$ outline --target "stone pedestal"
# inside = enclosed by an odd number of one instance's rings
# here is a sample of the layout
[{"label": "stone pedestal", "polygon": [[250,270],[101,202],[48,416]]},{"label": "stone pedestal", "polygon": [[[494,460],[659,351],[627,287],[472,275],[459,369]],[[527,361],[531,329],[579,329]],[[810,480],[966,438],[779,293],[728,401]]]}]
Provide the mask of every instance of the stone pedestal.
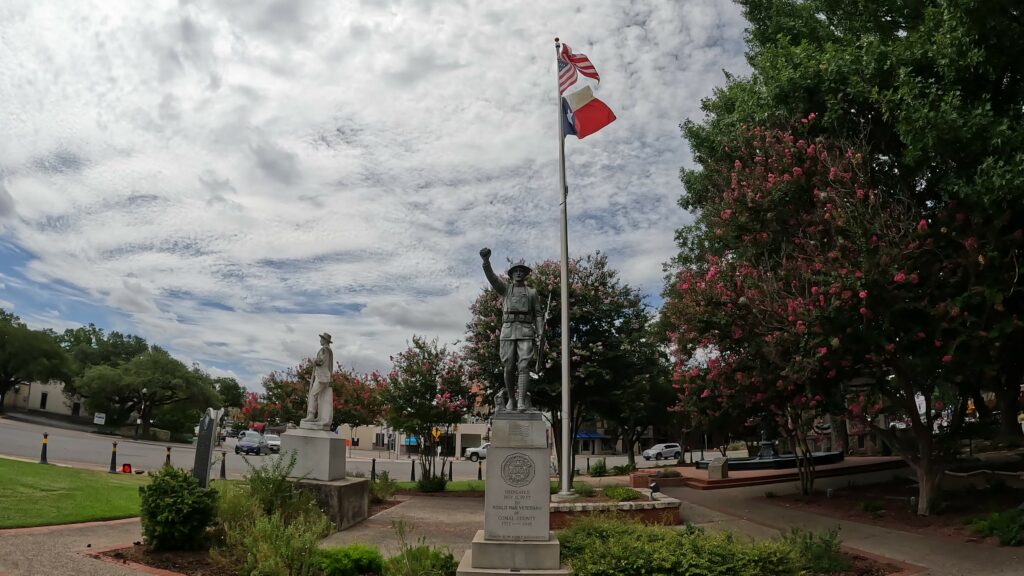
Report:
[{"label": "stone pedestal", "polygon": [[296,450],[296,464],[291,476],[298,479],[318,480],[327,482],[346,478],[346,447],[344,441],[330,431],[297,428],[288,430],[281,435],[281,454],[286,455],[289,450]]},{"label": "stone pedestal", "polygon": [[362,478],[348,478],[331,481],[307,480],[298,480],[299,487],[313,494],[323,510],[334,525],[336,530],[341,531],[367,518],[369,507],[369,480]]},{"label": "stone pedestal", "polygon": [[572,572],[560,564],[559,544],[550,531],[550,483],[548,471],[550,452],[544,420],[539,412],[504,412],[496,415],[492,422],[491,445],[488,449],[488,461],[485,492],[485,529],[477,532],[472,544],[460,563],[457,574],[461,576],[484,576],[516,574],[537,574],[568,575]]},{"label": "stone pedestal", "polygon": [[720,457],[713,460],[708,467],[709,477],[710,480],[718,480],[728,478],[728,458],[724,458]]}]

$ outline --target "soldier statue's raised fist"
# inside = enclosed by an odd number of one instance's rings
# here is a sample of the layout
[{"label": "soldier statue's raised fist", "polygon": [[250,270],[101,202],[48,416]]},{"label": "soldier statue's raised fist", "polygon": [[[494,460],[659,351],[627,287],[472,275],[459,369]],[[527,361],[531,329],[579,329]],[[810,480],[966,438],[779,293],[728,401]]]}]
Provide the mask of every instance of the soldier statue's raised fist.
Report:
[{"label": "soldier statue's raised fist", "polygon": [[491,255],[491,251],[489,248],[485,247],[480,250],[479,254],[484,261],[488,260]]}]

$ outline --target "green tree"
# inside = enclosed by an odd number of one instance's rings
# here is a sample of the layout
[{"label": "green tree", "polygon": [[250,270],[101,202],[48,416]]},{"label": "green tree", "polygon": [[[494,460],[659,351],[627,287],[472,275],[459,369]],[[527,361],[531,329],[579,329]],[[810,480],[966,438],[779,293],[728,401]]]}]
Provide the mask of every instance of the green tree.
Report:
[{"label": "green tree", "polygon": [[[207,407],[216,407],[220,403],[210,377],[197,367],[189,368],[161,348],[154,346],[148,351],[117,367],[102,365],[89,367],[79,379],[77,387],[90,411],[107,413],[114,423],[124,424],[132,413],[139,415],[142,423],[142,434],[147,435],[156,410],[160,410],[166,420],[181,422],[196,414],[194,421],[198,422],[198,412]],[[172,406],[188,415],[175,416],[170,410]]]},{"label": "green tree", "polygon": [[[742,132],[756,126],[785,130],[802,117],[809,125],[806,141],[823,138],[833,145],[854,149],[863,185],[876,191],[874,221],[863,220],[849,231],[855,237],[875,227],[876,248],[856,252],[872,304],[864,307],[870,315],[856,327],[845,313],[825,316],[814,326],[832,356],[831,338],[840,338],[842,351],[858,350],[861,355],[842,368],[849,374],[865,372],[872,386],[857,392],[854,405],[893,411],[914,421],[913,433],[900,437],[878,430],[916,466],[928,495],[951,448],[967,396],[979,396],[982,381],[1000,397],[1005,436],[1021,434],[1014,422],[1024,360],[1017,351],[1024,340],[1024,296],[1017,271],[1024,226],[1020,197],[1024,182],[1024,58],[1020,42],[1021,6],[1011,1],[950,0],[841,2],[837,0],[742,0],[748,21],[748,59],[753,73],[747,78],[728,77],[726,85],[703,103],[705,119],[685,124],[685,133],[700,169],[685,172],[681,207],[699,215],[697,222],[676,234],[681,249],[675,264],[685,269],[709,271],[708,256],[720,257],[731,266],[746,239],[735,221],[723,226],[724,214],[756,211],[767,241],[754,237],[756,246],[775,259],[794,247],[790,233],[764,227],[794,213],[778,201],[771,212],[753,205],[722,206],[731,193],[733,170],[750,170],[758,154],[736,148]],[[928,404],[945,404],[954,413],[947,436],[934,443],[932,413],[919,415],[912,399],[920,393]],[[792,287],[776,286],[775,295],[797,297]],[[838,207],[837,192],[825,186],[819,190]],[[927,513],[931,497],[921,497],[919,511]],[[802,257],[808,257],[813,244],[802,245]]]},{"label": "green tree", "polygon": [[229,377],[219,377],[212,380],[217,392],[222,406],[229,408],[241,408],[244,404],[247,391],[245,387],[241,386],[235,378]]},{"label": "green tree", "polygon": [[2,413],[6,394],[16,386],[29,384],[35,381],[61,380],[65,382],[70,379],[70,364],[67,356],[49,334],[29,329],[17,316],[0,309],[0,411]]},{"label": "green tree", "polygon": [[[620,282],[617,272],[609,266],[606,255],[597,253],[569,261],[572,412],[568,419],[572,439],[586,419],[620,414],[608,398],[628,396],[631,386],[647,386],[666,365],[652,360],[658,357],[657,340],[650,337],[651,314],[638,291]],[[545,349],[542,370],[529,388],[534,405],[551,414],[557,452],[561,454],[561,429],[563,422],[561,411],[561,338],[559,292],[560,279],[559,262],[546,261],[535,265],[526,282],[537,291],[542,302],[552,295],[548,320],[544,330]],[[497,293],[487,287],[471,306],[472,319],[468,326],[464,353],[473,379],[485,383],[490,397],[503,386],[503,374],[498,351],[501,316],[501,302]]]},{"label": "green tree", "polygon": [[[730,162],[727,144],[743,125],[783,128],[811,111],[822,117],[815,134],[836,142],[852,143],[862,154],[873,185],[882,196],[909,202],[921,219],[945,210],[961,224],[969,224],[974,234],[962,240],[975,246],[973,263],[962,268],[972,277],[969,290],[949,298],[948,306],[982,319],[1001,335],[997,345],[976,353],[977,378],[998,395],[1003,436],[1018,437],[1022,432],[1015,421],[1024,360],[1018,351],[1024,343],[1024,291],[1020,290],[1019,255],[1024,218],[1021,199],[1024,183],[1024,47],[1019,40],[1023,17],[1021,4],[1013,0],[859,0],[741,0],[748,21],[748,61],[753,71],[748,78],[727,77],[727,84],[704,103],[704,121],[687,123],[685,131],[700,169],[683,175],[687,192],[680,201],[685,210],[700,211],[719,191],[717,171],[705,169]],[[680,264],[694,257],[709,239],[691,228],[680,232]]]},{"label": "green tree", "polygon": [[387,375],[371,374],[370,378],[379,390],[386,410],[386,419],[392,428],[417,438],[421,447],[419,458],[423,478],[439,476],[443,472],[447,457],[442,455],[440,471],[436,468],[436,452],[431,432],[436,428],[443,434],[451,433],[455,425],[461,422],[472,403],[469,378],[463,359],[457,354],[438,344],[437,339],[429,341],[414,335],[411,346],[392,358],[393,368]]},{"label": "green tree", "polygon": [[[54,334],[56,340],[71,358],[75,377],[80,377],[89,367],[103,365],[114,367],[120,366],[148,350],[149,346],[143,338],[114,331],[108,333],[92,324]],[[64,390],[69,394],[75,394],[74,382]]]}]

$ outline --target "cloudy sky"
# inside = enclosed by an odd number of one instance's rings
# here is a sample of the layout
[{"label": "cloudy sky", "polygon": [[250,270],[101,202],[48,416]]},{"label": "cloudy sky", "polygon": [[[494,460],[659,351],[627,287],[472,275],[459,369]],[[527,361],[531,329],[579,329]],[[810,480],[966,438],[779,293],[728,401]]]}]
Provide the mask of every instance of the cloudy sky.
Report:
[{"label": "cloudy sky", "polygon": [[557,35],[591,58],[603,78],[595,93],[617,113],[618,121],[584,141],[567,140],[571,253],[606,252],[626,282],[643,290],[657,306],[664,262],[674,254],[673,231],[689,217],[674,204],[681,191],[677,171],[692,160],[677,125],[699,115],[699,100],[723,82],[722,70],[745,74],[742,16],[727,0],[453,1],[400,0],[120,1],[6,0],[0,3],[0,304],[36,328],[62,329],[92,322],[106,329],[135,333],[216,374],[232,374],[254,389],[262,375],[316,353],[320,331],[333,333],[336,359],[361,371],[385,367],[413,334],[457,341],[469,319],[468,306],[484,285],[477,251],[490,245],[497,264],[512,256],[533,261],[559,257],[556,78],[553,39]]}]

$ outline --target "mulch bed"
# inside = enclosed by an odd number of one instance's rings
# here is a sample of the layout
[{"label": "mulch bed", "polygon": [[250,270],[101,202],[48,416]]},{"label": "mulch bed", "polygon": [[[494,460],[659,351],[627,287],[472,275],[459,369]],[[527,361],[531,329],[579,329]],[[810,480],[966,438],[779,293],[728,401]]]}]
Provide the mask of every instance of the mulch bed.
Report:
[{"label": "mulch bed", "polygon": [[860,555],[848,553],[843,554],[850,562],[850,568],[844,572],[832,573],[827,576],[886,576],[900,571],[902,569],[894,564],[884,563]]},{"label": "mulch bed", "polygon": [[156,568],[180,573],[189,576],[237,576],[237,570],[215,564],[211,559],[209,550],[185,551],[171,551],[161,552],[153,551],[140,544],[136,544],[130,547],[118,549],[103,553],[103,556],[116,560],[133,562]]},{"label": "mulch bed", "polygon": [[389,500],[371,504],[370,505],[368,511],[368,518],[380,513],[397,505],[403,502],[403,500]]},{"label": "mulch bed", "polygon": [[833,490],[831,499],[822,491],[808,497],[797,494],[774,497],[771,501],[776,504],[800,509],[819,514],[900,530],[953,538],[963,541],[997,543],[996,539],[986,539],[975,536],[965,524],[965,520],[990,513],[1012,509],[1024,502],[1024,491],[1007,487],[969,490],[944,494],[930,516],[920,516],[910,507],[910,497],[917,497],[917,486],[912,480],[898,479],[884,484],[857,486]]}]

